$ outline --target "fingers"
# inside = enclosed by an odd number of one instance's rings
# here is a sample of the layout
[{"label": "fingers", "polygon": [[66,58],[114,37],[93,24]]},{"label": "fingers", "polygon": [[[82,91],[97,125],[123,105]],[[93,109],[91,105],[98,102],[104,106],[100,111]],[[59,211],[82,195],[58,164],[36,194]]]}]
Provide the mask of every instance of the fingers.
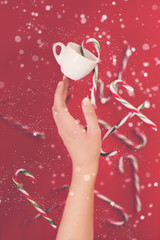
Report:
[{"label": "fingers", "polygon": [[87,132],[92,134],[96,134],[101,132],[99,127],[96,114],[94,109],[89,98],[87,97],[88,98],[84,98],[82,102],[82,108],[85,118],[87,125]]},{"label": "fingers", "polygon": [[56,88],[56,89],[54,97],[54,103],[52,109],[52,113],[57,126],[59,129],[64,127],[65,128],[70,128],[73,124],[75,121],[75,120],[68,111],[65,101],[66,101],[67,92],[68,90],[69,80],[65,75],[63,79],[63,80],[59,82]]},{"label": "fingers", "polygon": [[66,104],[65,102],[67,95],[67,91],[68,91],[67,89],[69,85],[69,79],[65,76],[64,76],[62,81],[59,82],[56,89],[54,97],[54,107],[57,109],[66,108]]}]

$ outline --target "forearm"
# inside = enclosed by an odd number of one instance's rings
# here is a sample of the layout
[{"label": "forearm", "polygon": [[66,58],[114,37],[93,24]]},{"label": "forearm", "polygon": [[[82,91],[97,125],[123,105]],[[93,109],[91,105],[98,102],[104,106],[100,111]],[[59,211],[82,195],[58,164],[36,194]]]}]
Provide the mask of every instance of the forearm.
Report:
[{"label": "forearm", "polygon": [[93,240],[93,225],[94,195],[94,187],[97,173],[97,169],[93,168],[85,169],[81,169],[77,167],[73,167],[72,175],[72,179],[69,191],[68,196],[58,232],[56,240]]}]

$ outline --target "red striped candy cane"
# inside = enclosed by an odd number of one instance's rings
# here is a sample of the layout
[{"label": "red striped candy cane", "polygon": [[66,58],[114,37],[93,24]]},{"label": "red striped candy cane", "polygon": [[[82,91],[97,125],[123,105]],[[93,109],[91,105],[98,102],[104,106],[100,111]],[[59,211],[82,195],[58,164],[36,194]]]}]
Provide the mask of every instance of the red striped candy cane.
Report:
[{"label": "red striped candy cane", "polygon": [[[32,222],[36,221],[41,218],[44,217],[39,213],[37,214],[32,218],[25,219],[23,222],[24,224],[28,224]],[[64,200],[63,202],[57,204],[53,206],[54,205],[49,206],[48,208],[44,210],[46,213],[51,212],[51,210],[55,210],[55,209],[60,207],[64,205],[65,205],[66,200],[65,202]]]},{"label": "red striped candy cane", "polygon": [[101,79],[100,83],[99,92],[99,97],[101,101],[102,104],[106,104],[105,103],[110,101],[112,98],[112,96],[104,97],[104,83]]},{"label": "red striped candy cane", "polygon": [[121,221],[115,221],[111,219],[107,219],[107,222],[112,225],[117,226],[123,226],[127,221],[129,217],[129,216],[126,211],[123,207],[117,204],[113,201],[107,197],[101,194],[96,190],[94,190],[95,196],[99,198],[107,203],[109,203],[111,206],[119,211],[120,211],[120,212],[123,216],[123,220]]},{"label": "red striped candy cane", "polygon": [[[133,129],[136,135],[137,136],[141,139],[141,143],[137,144],[132,141],[133,140],[128,139],[125,135],[121,134],[118,130],[112,132],[114,136],[121,140],[123,142],[129,147],[134,148],[132,149],[138,150],[142,148],[146,145],[147,141],[147,138],[145,134],[137,127],[134,129]],[[105,127],[105,128],[110,130],[111,128],[111,127],[106,121],[99,119],[98,118],[98,123]],[[103,142],[104,140],[106,138],[103,138]]]},{"label": "red striped candy cane", "polygon": [[11,125],[16,127],[21,130],[26,132],[26,133],[31,135],[35,137],[40,137],[38,138],[44,139],[45,137],[45,133],[43,132],[36,131],[29,127],[25,125],[24,125],[18,121],[13,118],[14,117],[9,117],[5,115],[1,114],[0,113],[0,118],[1,118],[6,121]]},{"label": "red striped candy cane", "polygon": [[[116,78],[121,79],[123,78],[124,71],[125,72],[129,59],[132,54],[131,47],[130,45],[127,45],[127,47],[125,51],[125,54],[123,59],[121,68],[118,74],[118,77]],[[105,97],[104,96],[104,82],[102,81],[100,81],[99,96],[102,104],[103,104],[110,101],[112,98],[111,96]],[[118,84],[116,89],[117,91],[118,89]]]},{"label": "red striped candy cane", "polygon": [[[107,203],[108,203],[114,208],[120,212],[123,217],[123,220],[121,221],[115,221],[111,219],[108,219],[107,222],[112,225],[116,226],[120,226],[124,225],[127,221],[129,217],[129,216],[124,208],[117,204],[113,201],[105,196],[101,194],[96,190],[94,190],[94,193],[96,197],[106,202]],[[58,188],[52,188],[52,191],[57,192],[61,191],[65,189],[69,190],[69,186],[67,185],[63,185]],[[41,217],[42,216],[41,214],[37,214],[33,219],[33,221],[34,221]],[[64,201],[60,204],[56,205],[54,208],[57,208],[55,207],[62,205],[60,206],[65,205],[66,201],[66,200]],[[49,211],[53,208],[50,207],[45,210],[45,211]]]},{"label": "red striped candy cane", "polygon": [[[57,204],[53,206],[54,205],[49,206],[48,208],[44,210],[46,213],[50,212],[50,211],[55,209],[61,206],[65,205],[66,201],[67,200],[63,201],[62,202]],[[25,219],[24,223],[26,224],[27,222],[27,224],[35,221],[42,217],[43,216],[39,213],[37,214],[32,218],[30,219]],[[63,185],[59,188],[52,188],[52,191],[57,192],[65,189],[69,190],[69,185]]]},{"label": "red striped candy cane", "polygon": [[[93,85],[91,89],[90,88],[91,92],[91,102],[96,109],[96,103],[95,99],[97,88],[98,72],[98,65],[96,65],[96,66],[93,70],[93,74],[92,81]],[[100,45],[98,41],[96,39],[92,38],[87,38],[82,42],[81,47],[81,53],[84,57],[85,55],[85,50],[87,43],[93,43],[94,46],[96,50],[98,57],[99,61],[100,59]]]},{"label": "red striped candy cane", "polygon": [[142,205],[141,207],[140,191],[139,174],[138,163],[136,158],[132,155],[128,155],[128,156],[124,158],[125,157],[120,157],[119,162],[119,169],[122,174],[124,172],[124,168],[123,163],[125,158],[126,159],[130,161],[133,168],[134,180],[135,193],[136,207],[136,211],[139,212],[141,211]]},{"label": "red striped candy cane", "polygon": [[[23,125],[18,121],[14,120],[14,118],[13,117],[9,117],[3,114],[0,114],[0,117],[4,120],[8,122],[10,124],[14,126],[19,128],[21,130],[27,132],[27,133],[32,135],[32,136],[41,138],[45,138],[45,136],[44,132],[40,132],[36,131],[25,125]],[[0,104],[14,105],[14,103],[9,101],[9,100],[4,99],[0,99]]]},{"label": "red striped candy cane", "polygon": [[[131,112],[129,113],[115,125],[109,129],[103,138],[103,140],[111,134],[117,129],[121,126],[128,120],[132,118],[135,114],[134,112]],[[148,102],[146,101],[137,108],[139,111],[143,109],[143,108],[147,108],[148,106]]]},{"label": "red striped candy cane", "polygon": [[[105,196],[101,194],[96,190],[94,190],[94,193],[97,198],[99,198],[107,203],[108,203],[114,208],[119,211],[120,211],[120,212],[123,216],[124,219],[121,221],[115,221],[111,219],[108,219],[107,221],[108,223],[113,225],[116,226],[120,226],[124,225],[127,221],[129,217],[129,216],[124,208],[117,204],[113,201]],[[66,188],[69,190],[69,186],[67,185],[62,185],[62,186],[58,188],[54,188],[51,190],[56,191],[60,191]]]},{"label": "red striped candy cane", "polygon": [[157,127],[156,124],[155,124],[143,114],[137,109],[127,101],[124,99],[117,93],[116,88],[117,84],[120,84],[128,90],[128,91],[133,92],[134,90],[133,88],[124,81],[122,80],[114,80],[110,85],[110,89],[112,93],[116,100],[120,102],[123,105],[131,110],[131,113],[130,113],[132,116],[132,113],[136,114],[138,117],[154,130],[157,131]]},{"label": "red striped candy cane", "polygon": [[31,203],[38,212],[50,223],[53,228],[57,228],[57,226],[53,221],[53,220],[48,217],[46,212],[42,210],[34,200],[28,193],[28,192],[24,190],[24,189],[17,180],[17,177],[19,173],[22,173],[31,179],[31,180],[36,181],[36,178],[34,176],[24,169],[18,169],[14,174],[12,178],[12,179],[14,183],[18,189],[18,190],[22,192],[27,200],[31,202]]},{"label": "red striped candy cane", "polygon": [[126,69],[128,62],[129,59],[132,54],[131,47],[130,45],[127,45],[127,50],[126,48],[124,59],[123,59],[121,68],[118,74],[118,79],[122,79],[123,77],[123,75]]}]

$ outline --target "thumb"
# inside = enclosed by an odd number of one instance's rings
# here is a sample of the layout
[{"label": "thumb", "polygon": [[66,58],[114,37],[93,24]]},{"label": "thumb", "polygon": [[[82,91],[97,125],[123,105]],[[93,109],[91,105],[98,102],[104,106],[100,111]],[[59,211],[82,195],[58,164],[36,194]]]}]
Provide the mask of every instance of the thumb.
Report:
[{"label": "thumb", "polygon": [[98,132],[100,129],[98,123],[96,114],[94,109],[89,98],[87,97],[83,99],[82,104],[82,108],[84,115],[87,125],[87,132],[89,133],[93,133],[93,134]]}]

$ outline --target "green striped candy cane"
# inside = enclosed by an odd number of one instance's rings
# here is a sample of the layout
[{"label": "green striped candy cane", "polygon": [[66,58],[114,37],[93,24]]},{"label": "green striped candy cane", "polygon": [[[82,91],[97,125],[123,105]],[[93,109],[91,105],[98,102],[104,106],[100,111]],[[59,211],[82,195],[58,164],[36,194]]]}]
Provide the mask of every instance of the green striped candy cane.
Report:
[{"label": "green striped candy cane", "polygon": [[[92,81],[93,85],[91,89],[90,88],[91,92],[91,102],[96,109],[96,102],[95,98],[97,89],[98,73],[98,65],[96,65],[96,66],[93,70],[93,74]],[[99,62],[100,60],[100,45],[98,41],[96,39],[92,38],[88,38],[84,40],[81,45],[81,53],[84,57],[85,55],[85,50],[87,43],[93,43],[94,46],[96,50],[98,57]]]},{"label": "green striped candy cane", "polygon": [[41,209],[35,201],[28,193],[20,184],[17,179],[18,174],[21,173],[22,173],[28,177],[33,181],[36,181],[36,178],[34,176],[24,169],[19,169],[13,174],[12,178],[13,182],[18,189],[20,191],[24,194],[25,198],[29,201],[40,214],[50,223],[53,228],[57,228],[57,226],[55,222],[50,218],[48,217],[46,212]]}]

